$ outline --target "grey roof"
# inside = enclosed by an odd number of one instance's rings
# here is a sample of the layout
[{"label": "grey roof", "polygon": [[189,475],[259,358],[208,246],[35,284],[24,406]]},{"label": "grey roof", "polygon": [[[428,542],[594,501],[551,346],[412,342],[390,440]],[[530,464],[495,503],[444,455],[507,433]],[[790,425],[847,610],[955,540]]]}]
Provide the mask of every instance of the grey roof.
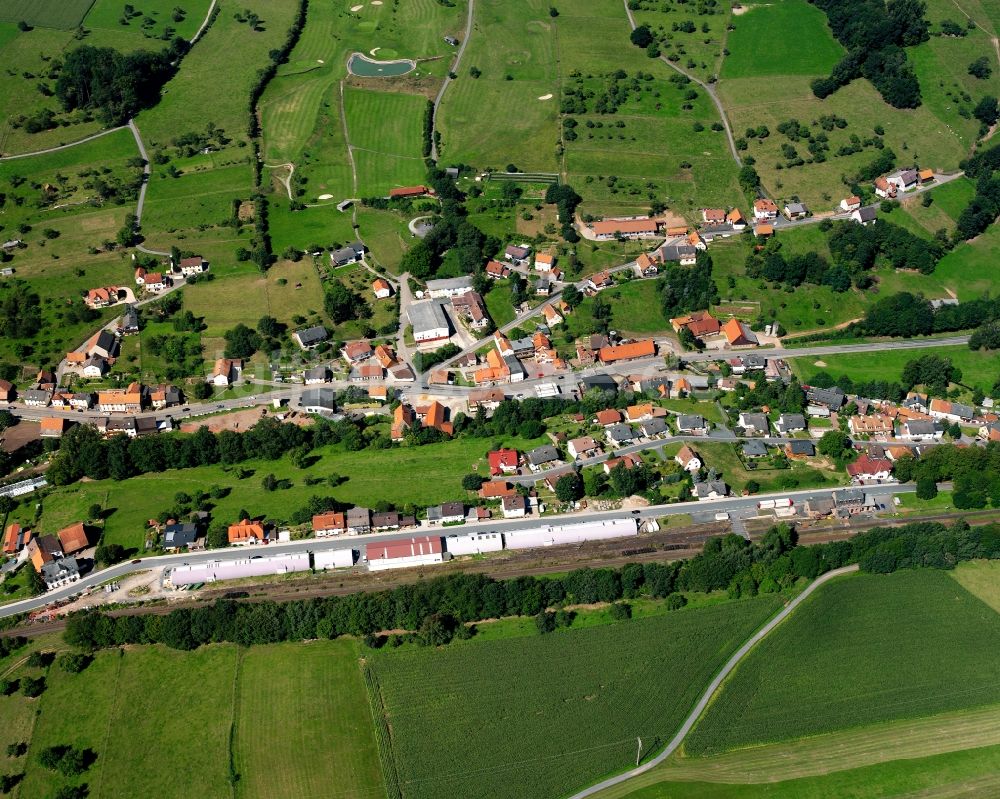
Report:
[{"label": "grey roof", "polygon": [[873,206],[866,206],[856,210],[856,212],[862,222],[867,222],[874,221],[877,217],[877,209]]},{"label": "grey roof", "polygon": [[515,354],[522,354],[534,351],[534,345],[531,337],[524,337],[519,339],[514,339],[510,341],[513,350]]},{"label": "grey roof", "polygon": [[138,313],[134,305],[128,304],[123,314],[121,325],[122,329],[134,329],[138,327]]},{"label": "grey roof", "polygon": [[365,252],[365,246],[360,242],[356,241],[331,253],[331,260],[337,264],[344,264],[352,262]]},{"label": "grey roof", "polygon": [[665,420],[661,418],[654,418],[654,419],[640,423],[640,427],[644,435],[649,436],[658,435],[668,431],[669,428]]},{"label": "grey roof", "polygon": [[526,454],[526,458],[531,465],[539,465],[558,460],[559,456],[558,450],[553,445],[542,445],[530,451]]},{"label": "grey roof", "polygon": [[643,379],[640,383],[640,389],[644,392],[652,392],[657,393],[660,386],[669,390],[671,382],[668,378],[662,377],[653,377],[655,378]]},{"label": "grey roof", "polygon": [[451,291],[459,289],[467,289],[471,290],[473,286],[473,278],[467,274],[466,276],[428,280],[426,284],[428,292],[439,291]]},{"label": "grey roof", "polygon": [[700,415],[686,415],[680,415],[677,419],[677,425],[679,431],[707,428],[707,421]]},{"label": "grey roof", "polygon": [[325,366],[319,366],[305,371],[304,378],[306,381],[319,380],[325,381],[329,378],[330,370]]},{"label": "grey roof", "polygon": [[907,185],[916,182],[918,177],[916,170],[912,169],[900,169],[888,176],[891,178],[897,178],[902,180]]},{"label": "grey roof", "polygon": [[743,413],[741,415],[747,428],[752,428],[756,431],[767,431],[769,428],[769,417],[763,413]]},{"label": "grey roof", "polygon": [[304,408],[317,408],[323,410],[332,412],[335,408],[335,396],[336,392],[331,388],[313,388],[303,392],[301,396],[301,403]]},{"label": "grey roof", "polygon": [[784,430],[806,429],[806,421],[804,415],[800,414],[782,414],[779,418],[777,426]]},{"label": "grey roof", "polygon": [[412,303],[406,310],[415,335],[418,331],[426,331],[439,328],[449,329],[448,321],[440,304],[434,301]]},{"label": "grey roof", "polygon": [[399,513],[394,512],[384,512],[372,514],[372,526],[378,528],[399,527]]},{"label": "grey roof", "polygon": [[939,423],[925,420],[911,420],[905,423],[910,434],[915,435],[933,435],[939,428]]},{"label": "grey roof", "polygon": [[800,203],[789,203],[785,206],[789,214],[804,214],[808,212],[807,208],[804,204]]},{"label": "grey roof", "polygon": [[529,247],[522,247],[514,245],[508,245],[504,253],[512,258],[523,259],[529,256],[531,251]]},{"label": "grey roof", "polygon": [[371,513],[369,509],[362,507],[352,507],[346,513],[346,525],[349,527],[368,527],[371,523]]},{"label": "grey roof", "polygon": [[40,573],[44,581],[49,584],[57,580],[69,578],[75,575],[79,575],[80,570],[77,560],[73,557],[62,557],[44,564],[41,568]]},{"label": "grey roof", "polygon": [[635,436],[632,430],[629,426],[622,423],[611,425],[607,430],[607,435],[612,439],[616,441],[628,441],[633,440]]},{"label": "grey roof", "polygon": [[748,354],[746,355],[740,356],[740,360],[745,369],[750,370],[760,370],[765,368],[767,364],[767,358],[761,355],[755,354]]},{"label": "grey roof", "polygon": [[443,516],[464,516],[465,510],[463,502],[448,502],[446,503],[442,503],[440,507]]},{"label": "grey roof", "polygon": [[584,388],[584,392],[594,389],[599,389],[607,391],[618,392],[618,384],[613,378],[607,375],[599,374],[582,378],[581,384]]},{"label": "grey roof", "polygon": [[107,419],[106,430],[108,433],[117,432],[136,431],[136,421],[135,417],[111,417]]},{"label": "grey roof", "polygon": [[815,446],[810,440],[795,440],[788,443],[790,453],[794,455],[811,456],[815,454]]},{"label": "grey roof", "polygon": [[49,391],[37,389],[28,389],[23,394],[23,399],[27,402],[36,401],[34,402],[42,401],[47,402],[51,400],[51,394]]},{"label": "grey roof", "polygon": [[834,500],[837,505],[850,504],[860,504],[864,502],[865,492],[861,489],[851,488],[847,488],[835,492],[833,495]]},{"label": "grey roof", "polygon": [[510,371],[512,375],[516,374],[525,375],[525,370],[522,364],[515,355],[503,356],[503,361]]},{"label": "grey roof", "polygon": [[958,403],[951,403],[952,414],[964,419],[972,419],[975,415],[975,409],[970,406]]},{"label": "grey roof", "polygon": [[726,484],[722,481],[712,481],[698,482],[694,484],[694,492],[697,497],[707,497],[713,492],[719,495],[726,495],[727,491]]},{"label": "grey roof", "polygon": [[135,417],[135,429],[137,434],[146,434],[158,432],[158,425],[157,418],[154,416]]},{"label": "grey roof", "polygon": [[303,346],[310,346],[321,342],[327,339],[328,333],[324,326],[314,326],[308,328],[297,330],[295,335]]},{"label": "grey roof", "polygon": [[750,439],[742,443],[742,451],[745,457],[762,457],[767,455],[767,447],[764,442],[759,439]]},{"label": "grey roof", "polygon": [[188,546],[194,542],[198,536],[198,529],[196,525],[192,523],[185,523],[181,524],[174,524],[166,526],[163,531],[163,544],[164,548]]},{"label": "grey roof", "polygon": [[658,252],[664,261],[679,261],[683,259],[696,256],[697,252],[695,247],[688,245],[665,245],[659,248]]},{"label": "grey roof", "polygon": [[109,353],[113,352],[118,339],[108,330],[102,330],[98,335],[93,348],[101,348]]},{"label": "grey roof", "polygon": [[842,389],[836,386],[829,388],[810,388],[807,392],[807,399],[809,402],[826,406],[835,411],[840,409],[846,402],[846,396]]}]

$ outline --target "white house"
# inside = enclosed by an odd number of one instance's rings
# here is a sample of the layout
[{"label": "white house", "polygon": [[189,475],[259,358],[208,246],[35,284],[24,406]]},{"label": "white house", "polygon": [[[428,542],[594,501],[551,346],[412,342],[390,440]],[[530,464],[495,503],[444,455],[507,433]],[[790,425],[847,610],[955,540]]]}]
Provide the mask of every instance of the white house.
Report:
[{"label": "white house", "polygon": [[771,200],[767,198],[754,200],[754,219],[759,222],[773,220],[777,218],[779,210],[776,204]]},{"label": "white house", "polygon": [[703,463],[699,456],[688,446],[684,445],[673,459],[685,470],[692,473],[698,472],[702,468]]},{"label": "white house", "polygon": [[443,562],[443,550],[441,537],[421,536],[402,540],[367,544],[365,548],[366,558],[370,570],[375,571],[435,564]]},{"label": "white house", "polygon": [[867,206],[854,210],[851,214],[851,219],[858,224],[865,226],[873,224],[877,221],[877,211],[875,207],[871,206]]},{"label": "white house", "polygon": [[570,440],[567,444],[567,449],[570,455],[575,459],[591,457],[598,452],[598,443],[590,436],[584,436]]},{"label": "white house", "polygon": [[724,498],[727,494],[727,488],[724,482],[716,480],[715,481],[697,482],[694,485],[694,493],[699,501],[714,500]]},{"label": "white house", "polygon": [[861,199],[857,196],[851,196],[841,200],[839,206],[842,211],[849,212],[857,210],[861,207]]},{"label": "white house", "polygon": [[527,515],[528,505],[526,498],[518,494],[513,494],[515,495],[502,498],[502,510],[504,518],[522,518]]}]

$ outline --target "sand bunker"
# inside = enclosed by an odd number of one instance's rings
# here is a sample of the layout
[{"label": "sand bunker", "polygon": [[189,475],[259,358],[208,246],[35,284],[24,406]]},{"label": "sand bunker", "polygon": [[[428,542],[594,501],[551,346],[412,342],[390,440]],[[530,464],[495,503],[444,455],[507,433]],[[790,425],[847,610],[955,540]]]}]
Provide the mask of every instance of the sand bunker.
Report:
[{"label": "sand bunker", "polygon": [[371,0],[371,5],[374,6],[379,6],[383,5],[383,4],[382,0]]},{"label": "sand bunker", "polygon": [[538,97],[537,99],[541,101],[549,100],[552,99],[553,95],[554,94],[550,93]]},{"label": "sand bunker", "polygon": [[363,7],[363,5],[356,5],[351,7],[351,12],[356,12],[360,11]]},{"label": "sand bunker", "polygon": [[369,52],[369,56],[370,54],[373,58],[379,50],[383,48],[379,47],[373,47]]},{"label": "sand bunker", "polygon": [[328,200],[333,199],[333,195],[331,194],[323,194],[318,197],[318,200]]},{"label": "sand bunker", "polygon": [[322,64],[323,64],[326,62],[322,59],[317,59],[317,63]]}]

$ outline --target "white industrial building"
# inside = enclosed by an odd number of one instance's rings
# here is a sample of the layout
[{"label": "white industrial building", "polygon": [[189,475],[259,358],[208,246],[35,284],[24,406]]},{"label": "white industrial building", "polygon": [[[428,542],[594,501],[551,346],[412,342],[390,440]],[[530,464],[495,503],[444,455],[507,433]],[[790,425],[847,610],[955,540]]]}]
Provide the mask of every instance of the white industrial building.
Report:
[{"label": "white industrial building", "polygon": [[441,538],[436,536],[420,536],[406,539],[366,544],[366,556],[370,570],[376,571],[399,568],[404,568],[441,563],[443,559],[443,550]]},{"label": "white industrial building", "polygon": [[432,298],[452,298],[473,291],[473,277],[468,275],[452,278],[434,279],[426,281],[426,295]]},{"label": "white industrial building", "polygon": [[446,339],[450,336],[450,327],[444,311],[440,304],[432,299],[411,304],[407,310],[408,317],[411,325],[415,342],[425,342]]},{"label": "white industrial building", "polygon": [[242,559],[222,560],[176,567],[169,575],[169,583],[174,587],[227,580],[310,571],[309,553],[296,553],[272,557],[258,557]]},{"label": "white industrial building", "polygon": [[347,549],[341,548],[313,552],[315,570],[321,570],[337,568],[348,568],[354,565],[355,553],[353,549]]},{"label": "white industrial building", "polygon": [[503,532],[507,549],[522,549],[578,543],[593,540],[601,540],[634,536],[638,535],[636,520],[632,518],[626,518],[556,525]]},{"label": "white industrial building", "polygon": [[499,551],[503,549],[503,538],[499,532],[489,532],[458,535],[449,535],[445,540],[447,551],[454,556],[483,554],[489,552]]}]

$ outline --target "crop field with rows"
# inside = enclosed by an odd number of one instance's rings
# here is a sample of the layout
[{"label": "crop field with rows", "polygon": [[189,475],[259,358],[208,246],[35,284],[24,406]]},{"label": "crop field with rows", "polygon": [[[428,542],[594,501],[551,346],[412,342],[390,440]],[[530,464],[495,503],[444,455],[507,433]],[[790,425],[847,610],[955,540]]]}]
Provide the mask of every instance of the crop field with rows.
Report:
[{"label": "crop field with rows", "polygon": [[1000,701],[1000,664],[994,656],[1000,644],[1000,615],[955,582],[945,571],[905,571],[888,576],[863,575],[833,582],[812,597],[743,661],[684,744],[688,755],[705,755],[757,744],[787,740],[848,728],[984,705]]},{"label": "crop field with rows", "polygon": [[549,635],[452,644],[443,650],[405,650],[378,653],[370,659],[381,693],[374,706],[384,705],[393,762],[404,799],[443,799],[473,796],[555,798],[635,763],[638,736],[646,759],[664,746],[707,683],[734,649],[778,609],[779,599],[770,596],[586,629],[558,631]]}]

